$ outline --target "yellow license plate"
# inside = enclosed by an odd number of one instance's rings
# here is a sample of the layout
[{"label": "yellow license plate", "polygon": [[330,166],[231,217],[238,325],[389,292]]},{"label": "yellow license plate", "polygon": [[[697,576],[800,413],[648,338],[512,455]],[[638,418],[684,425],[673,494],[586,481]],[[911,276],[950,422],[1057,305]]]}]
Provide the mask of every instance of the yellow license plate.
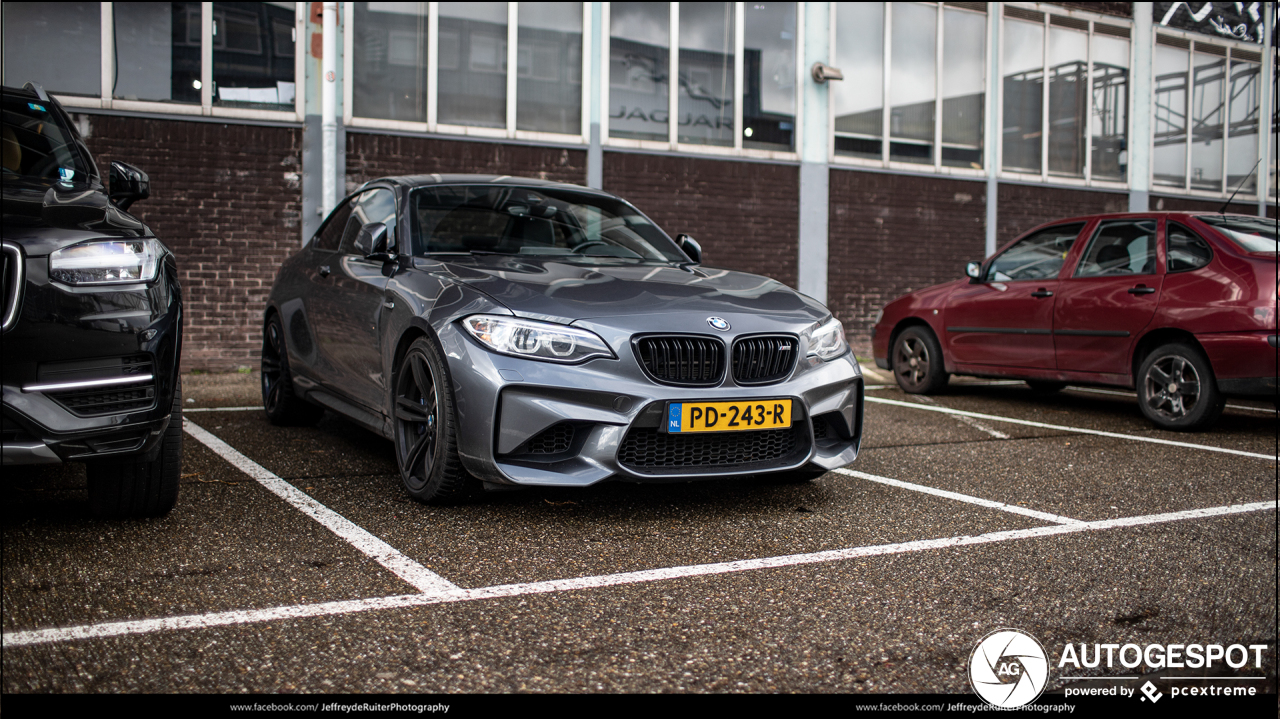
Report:
[{"label": "yellow license plate", "polygon": [[791,427],[792,399],[756,399],[746,401],[724,402],[697,402],[669,403],[668,408],[668,432],[718,432],[774,429]]}]

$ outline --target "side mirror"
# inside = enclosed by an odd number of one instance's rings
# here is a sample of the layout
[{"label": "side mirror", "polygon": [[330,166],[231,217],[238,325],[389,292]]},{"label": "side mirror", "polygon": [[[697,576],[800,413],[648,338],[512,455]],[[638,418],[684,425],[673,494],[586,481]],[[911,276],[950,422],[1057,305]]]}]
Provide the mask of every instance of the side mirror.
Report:
[{"label": "side mirror", "polygon": [[367,223],[360,229],[354,244],[355,253],[373,261],[389,262],[396,260],[396,255],[387,249],[389,235],[387,226],[382,222]]},{"label": "side mirror", "polygon": [[685,234],[681,234],[677,236],[677,242],[681,250],[691,258],[693,264],[700,264],[702,261],[702,250],[700,245],[692,236]]},{"label": "side mirror", "polygon": [[966,264],[966,274],[970,279],[971,284],[973,283],[977,283],[981,274],[981,263],[971,261]]},{"label": "side mirror", "polygon": [[110,167],[109,178],[109,198],[121,210],[127,210],[132,203],[149,197],[149,176],[143,171],[129,164],[113,160]]}]

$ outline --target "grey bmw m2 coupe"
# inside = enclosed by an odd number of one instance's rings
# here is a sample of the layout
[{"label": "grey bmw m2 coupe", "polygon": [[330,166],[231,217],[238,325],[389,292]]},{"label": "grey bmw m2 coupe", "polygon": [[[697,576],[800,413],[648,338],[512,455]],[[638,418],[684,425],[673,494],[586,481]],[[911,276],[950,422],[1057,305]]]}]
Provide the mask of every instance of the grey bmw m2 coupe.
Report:
[{"label": "grey bmw m2 coupe", "polygon": [[698,242],[685,235],[674,241],[634,206],[610,194],[567,184],[495,176],[431,175],[386,178],[368,183],[338,205],[303,249],[282,264],[263,317],[262,384],[265,411],[273,424],[307,424],[329,409],[392,440],[405,490],[420,502],[445,502],[502,485],[584,486],[607,480],[659,482],[746,475],[771,475],[783,481],[808,481],[855,460],[862,432],[863,378],[839,323],[823,305],[767,277],[703,267]]}]

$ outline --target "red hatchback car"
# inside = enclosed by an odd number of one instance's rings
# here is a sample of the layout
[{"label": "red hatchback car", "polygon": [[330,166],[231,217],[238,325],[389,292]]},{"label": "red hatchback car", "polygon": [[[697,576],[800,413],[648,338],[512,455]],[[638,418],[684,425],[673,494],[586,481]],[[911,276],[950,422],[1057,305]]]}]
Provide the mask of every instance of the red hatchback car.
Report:
[{"label": "red hatchback car", "polygon": [[895,300],[885,307],[872,329],[875,364],[892,372],[905,392],[927,394],[945,387],[950,374],[1024,379],[1033,389],[1052,393],[1071,383],[1136,388],[1141,411],[1159,427],[1175,430],[1203,429],[1219,417],[1227,395],[1277,398],[1277,228],[1275,220],[1249,216],[1163,212],[1102,215],[1067,219],[1042,225],[1012,241],[983,263],[969,262],[966,278],[924,289]]}]

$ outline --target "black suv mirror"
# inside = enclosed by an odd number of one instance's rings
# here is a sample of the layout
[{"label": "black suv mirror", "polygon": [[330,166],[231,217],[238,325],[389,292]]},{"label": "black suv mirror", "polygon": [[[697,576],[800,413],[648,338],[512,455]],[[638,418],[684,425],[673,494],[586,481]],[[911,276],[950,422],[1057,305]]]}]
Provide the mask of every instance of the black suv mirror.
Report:
[{"label": "black suv mirror", "polygon": [[113,160],[110,167],[109,180],[109,197],[119,209],[127,211],[128,207],[137,200],[147,199],[150,193],[149,186],[149,176],[143,171],[129,164]]},{"label": "black suv mirror", "polygon": [[372,222],[364,225],[360,230],[355,241],[355,253],[373,261],[391,262],[396,259],[395,253],[388,251],[388,239],[389,235],[387,226],[380,222]]},{"label": "black suv mirror", "polygon": [[677,242],[681,250],[692,259],[693,264],[700,264],[702,261],[702,250],[700,245],[692,236],[685,234],[679,234],[677,237]]}]

